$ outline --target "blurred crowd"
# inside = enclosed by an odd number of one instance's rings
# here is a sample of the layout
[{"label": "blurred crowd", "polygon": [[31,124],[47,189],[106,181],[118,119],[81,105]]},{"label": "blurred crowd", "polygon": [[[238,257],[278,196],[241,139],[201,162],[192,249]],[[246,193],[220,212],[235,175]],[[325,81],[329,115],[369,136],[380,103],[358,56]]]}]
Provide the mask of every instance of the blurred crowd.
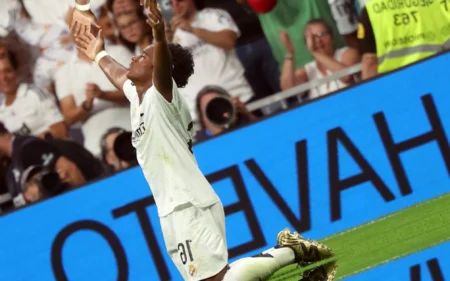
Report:
[{"label": "blurred crowd", "polygon": [[[69,25],[75,0],[0,0],[0,152],[1,160],[0,210],[5,211],[50,197],[136,165],[134,151],[130,142],[130,115],[128,102],[124,95],[111,84],[96,64],[76,49]],[[198,142],[286,109],[278,102],[251,112],[245,106],[250,103],[307,82],[317,80],[360,63],[362,57],[357,36],[359,14],[367,0],[279,0],[275,10],[265,14],[256,14],[245,0],[160,0],[160,6],[166,21],[166,37],[172,42],[189,48],[194,55],[195,71],[187,85],[181,92],[188,104],[195,124],[195,140]],[[138,0],[90,0],[91,9],[95,14],[106,41],[106,51],[121,64],[128,66],[132,58],[153,41],[151,30],[146,23],[146,16]],[[323,96],[358,82],[362,78],[359,72],[321,84],[288,101],[289,107]]]}]

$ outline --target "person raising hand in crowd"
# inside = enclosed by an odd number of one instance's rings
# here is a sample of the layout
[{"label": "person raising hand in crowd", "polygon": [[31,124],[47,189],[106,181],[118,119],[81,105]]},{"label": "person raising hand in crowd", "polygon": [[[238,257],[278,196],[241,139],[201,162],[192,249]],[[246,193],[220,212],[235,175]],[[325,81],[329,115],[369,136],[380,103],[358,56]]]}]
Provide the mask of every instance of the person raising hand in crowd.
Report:
[{"label": "person raising hand in crowd", "polygon": [[[322,78],[356,64],[360,62],[360,57],[358,51],[352,48],[347,47],[336,49],[334,45],[332,30],[329,24],[321,19],[312,19],[305,27],[304,32],[304,36],[308,50],[314,58],[313,62],[308,63],[303,67],[295,69],[294,61],[295,51],[289,35],[283,31],[280,32],[280,38],[286,50],[286,52],[281,77],[281,89],[285,90],[306,82]],[[355,81],[352,76],[346,76],[334,81],[330,81],[315,88],[311,89],[309,98],[315,98],[346,87]]]}]

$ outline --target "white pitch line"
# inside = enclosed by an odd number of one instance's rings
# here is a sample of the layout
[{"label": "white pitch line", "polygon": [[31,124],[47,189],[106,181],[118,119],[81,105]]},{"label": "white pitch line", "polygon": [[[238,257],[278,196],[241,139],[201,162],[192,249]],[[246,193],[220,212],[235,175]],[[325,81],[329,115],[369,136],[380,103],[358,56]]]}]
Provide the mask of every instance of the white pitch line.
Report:
[{"label": "white pitch line", "polygon": [[323,242],[326,240],[340,236],[359,229],[366,226],[370,225],[374,223],[382,221],[392,217],[410,208],[412,208],[422,206],[433,202],[438,200],[439,199],[448,195],[450,195],[450,192],[444,194],[437,197],[435,197],[426,201],[420,202],[411,206],[407,207],[395,212],[389,214],[382,217],[365,223],[354,227],[343,231],[336,234],[331,235],[324,238],[318,240]]},{"label": "white pitch line", "polygon": [[428,247],[422,250],[413,252],[413,251],[406,253],[402,255],[395,256],[380,263],[375,265],[369,266],[360,270],[358,270],[347,275],[343,276],[336,280],[341,280],[348,277],[352,276],[371,269],[385,264],[398,259],[417,253],[427,250],[450,240],[450,237],[446,238],[432,244]]}]

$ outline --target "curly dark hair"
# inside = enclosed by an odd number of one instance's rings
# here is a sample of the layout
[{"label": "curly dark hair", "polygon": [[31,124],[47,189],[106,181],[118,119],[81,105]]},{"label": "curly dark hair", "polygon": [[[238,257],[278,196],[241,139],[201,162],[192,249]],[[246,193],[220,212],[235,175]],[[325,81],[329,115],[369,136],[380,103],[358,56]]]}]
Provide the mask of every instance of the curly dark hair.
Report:
[{"label": "curly dark hair", "polygon": [[175,43],[169,43],[169,49],[171,53],[173,66],[172,76],[176,83],[179,88],[183,88],[187,85],[189,77],[194,73],[194,63],[192,54],[190,50],[186,48],[184,48],[180,45]]}]

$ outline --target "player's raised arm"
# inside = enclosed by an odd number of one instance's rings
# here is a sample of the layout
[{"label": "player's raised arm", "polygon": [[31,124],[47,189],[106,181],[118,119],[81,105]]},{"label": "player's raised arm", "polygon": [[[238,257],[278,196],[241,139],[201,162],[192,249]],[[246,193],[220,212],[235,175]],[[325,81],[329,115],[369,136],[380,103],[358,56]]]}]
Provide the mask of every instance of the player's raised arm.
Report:
[{"label": "player's raised arm", "polygon": [[166,100],[171,101],[172,99],[172,67],[173,69],[171,53],[165,35],[165,24],[161,12],[158,7],[157,0],[141,0],[141,4],[145,4],[145,8],[149,10],[147,23],[152,27],[152,29],[154,40],[154,53],[153,60],[154,58],[153,83],[158,92],[162,94]]},{"label": "player's raised arm", "polygon": [[77,45],[77,49],[84,53],[89,59],[95,60],[113,85],[119,90],[123,91],[123,85],[127,79],[126,75],[127,69],[116,61],[106,53],[104,46],[104,40],[101,28],[96,37],[87,31],[86,27],[81,26],[79,35],[75,36],[75,41]]},{"label": "player's raised arm", "polygon": [[94,15],[90,9],[90,0],[75,0],[75,7],[72,12],[72,17],[70,27],[74,35],[79,35],[81,30],[81,26],[84,26],[88,33],[90,31],[92,24],[99,28],[99,27],[96,23],[96,19]]}]

